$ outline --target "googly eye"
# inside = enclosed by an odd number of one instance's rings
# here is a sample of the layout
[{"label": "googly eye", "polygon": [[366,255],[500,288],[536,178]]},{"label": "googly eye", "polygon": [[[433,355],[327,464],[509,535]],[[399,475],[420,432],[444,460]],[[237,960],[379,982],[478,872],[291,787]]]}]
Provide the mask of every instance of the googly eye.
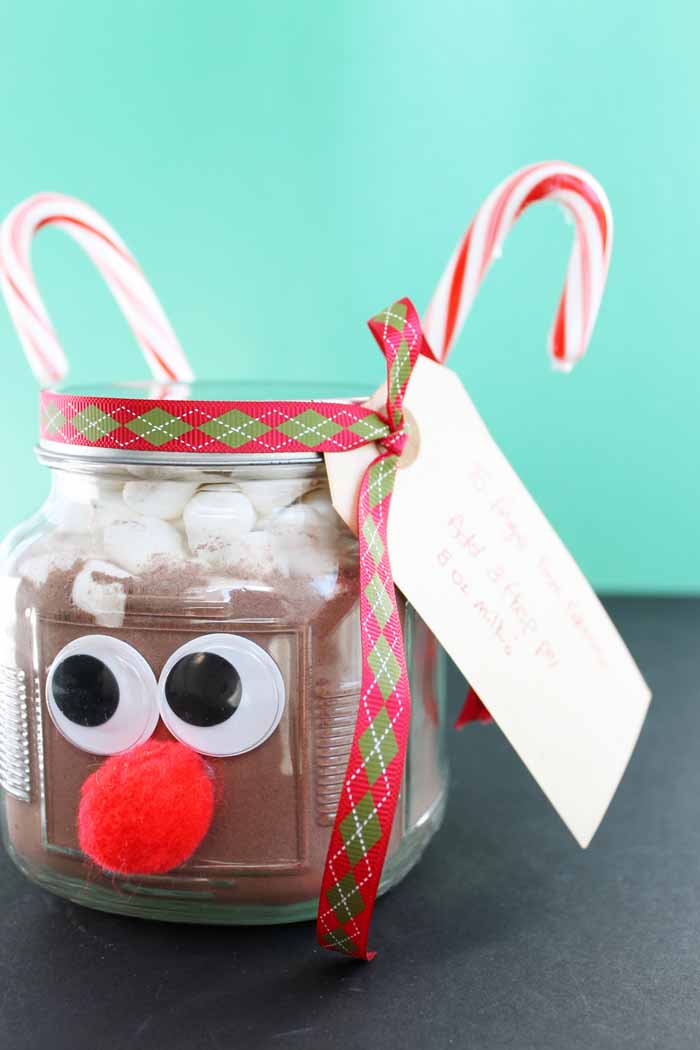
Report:
[{"label": "googly eye", "polygon": [[155,729],[159,716],[156,697],[157,687],[154,673],[138,651],[123,641],[109,636],[90,635],[72,641],[61,650],[52,663],[47,676],[46,695],[49,714],[55,726],[68,741],[81,750],[100,755],[111,755],[125,751],[148,739]]},{"label": "googly eye", "polygon": [[279,724],[285,705],[284,681],[276,663],[264,649],[250,640],[237,635],[213,634],[195,638],[178,649],[165,664],[158,683],[158,700],[161,717],[170,731],[178,740],[205,755],[221,757],[244,753],[258,747],[272,734]]}]

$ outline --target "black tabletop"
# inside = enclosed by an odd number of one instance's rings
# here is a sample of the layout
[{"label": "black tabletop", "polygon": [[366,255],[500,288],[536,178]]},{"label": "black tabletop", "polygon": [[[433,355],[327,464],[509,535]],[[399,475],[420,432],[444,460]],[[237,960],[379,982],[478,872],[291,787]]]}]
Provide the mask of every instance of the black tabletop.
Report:
[{"label": "black tabletop", "polygon": [[[417,868],[376,906],[372,940],[380,953],[372,964],[352,962],[315,948],[313,925],[260,928],[223,928],[165,925],[101,914],[62,901],[32,887],[3,857],[0,865],[0,1047],[15,1050],[224,1050],[287,1047],[467,1047],[471,1050],[649,1050],[699,1050],[700,1027],[700,600],[618,599],[607,603],[656,696],[629,770],[601,828],[587,851],[580,851],[496,727],[470,727],[451,739],[452,787],[446,822]],[[455,710],[463,687],[455,673],[452,688]]]}]

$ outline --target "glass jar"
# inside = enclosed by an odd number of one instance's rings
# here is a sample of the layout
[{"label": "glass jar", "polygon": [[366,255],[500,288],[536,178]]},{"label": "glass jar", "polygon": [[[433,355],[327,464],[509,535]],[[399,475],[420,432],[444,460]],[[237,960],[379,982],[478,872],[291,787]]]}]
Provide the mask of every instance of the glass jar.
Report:
[{"label": "glass jar", "polygon": [[[38,451],[52,475],[51,493],[40,511],[8,537],[3,547],[0,673],[0,781],[4,789],[3,832],[10,855],[30,879],[54,893],[93,907],[133,915],[181,921],[240,923],[282,922],[313,918],[360,699],[359,567],[357,541],[332,508],[321,455],[174,455],[54,446],[49,440]],[[446,788],[442,663],[434,638],[410,606],[400,601],[413,708],[404,778],[380,890],[393,886],[415,863],[442,819]],[[145,825],[137,849],[122,832],[137,810]],[[128,762],[148,744],[154,761],[130,779]],[[199,839],[189,856],[184,845],[190,832]]]}]

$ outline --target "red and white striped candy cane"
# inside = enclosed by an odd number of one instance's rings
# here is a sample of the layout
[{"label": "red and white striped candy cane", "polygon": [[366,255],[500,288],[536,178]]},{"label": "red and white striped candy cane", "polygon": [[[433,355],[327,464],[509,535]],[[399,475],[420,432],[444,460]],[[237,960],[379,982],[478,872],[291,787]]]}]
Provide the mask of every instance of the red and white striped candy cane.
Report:
[{"label": "red and white striped candy cane", "polygon": [[611,254],[613,230],[612,214],[608,198],[599,183],[585,170],[563,162],[542,162],[520,169],[494,189],[479,209],[442,276],[428,308],[424,323],[425,334],[436,358],[444,361],[472,306],[482,281],[493,259],[499,256],[503,241],[517,219],[529,205],[546,199],[560,203],[571,217],[575,227],[575,237],[564,288],[549,337],[549,350],[554,366],[568,371],[584,354],[591,336],[603,293]]},{"label": "red and white striped candy cane", "polygon": [[77,199],[57,194],[43,193],[31,197],[18,205],[8,216],[0,229],[0,281],[8,307],[31,367],[42,386],[59,383],[68,372],[68,363],[33,277],[30,256],[32,238],[43,227],[54,225],[66,231],[78,242],[99,270],[120,306],[144,354],[151,372],[157,380],[190,380],[193,374],[171,326],[159,302],[135,260],[124,243],[104,219],[90,207]]}]

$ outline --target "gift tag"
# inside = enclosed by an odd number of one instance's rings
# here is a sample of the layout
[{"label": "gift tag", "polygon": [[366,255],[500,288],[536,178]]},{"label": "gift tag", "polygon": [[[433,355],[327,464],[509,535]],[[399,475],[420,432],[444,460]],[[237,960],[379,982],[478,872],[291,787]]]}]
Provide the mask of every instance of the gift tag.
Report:
[{"label": "gift tag", "polygon": [[[584,576],[493,440],[456,374],[444,366],[420,357],[403,401],[411,435],[396,478],[389,523],[389,548],[394,580],[466,677],[580,844],[586,847],[600,823],[632,753],[652,696],[623,642]],[[356,528],[357,491],[366,466],[378,452],[373,445],[356,451],[325,455],[334,506],[351,527]]]}]

